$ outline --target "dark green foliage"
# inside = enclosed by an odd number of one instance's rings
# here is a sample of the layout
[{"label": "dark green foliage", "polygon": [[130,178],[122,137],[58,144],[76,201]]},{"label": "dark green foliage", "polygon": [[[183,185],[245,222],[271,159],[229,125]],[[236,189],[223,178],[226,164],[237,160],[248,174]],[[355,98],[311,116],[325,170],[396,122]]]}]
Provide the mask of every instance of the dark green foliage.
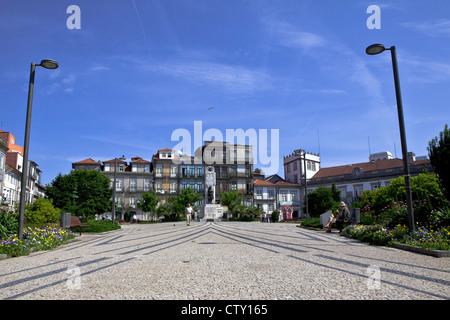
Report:
[{"label": "dark green foliage", "polygon": [[27,223],[37,224],[54,223],[60,221],[60,209],[54,207],[51,199],[39,198],[34,201],[33,205],[27,205],[25,212],[25,219]]},{"label": "dark green foliage", "polygon": [[158,204],[161,200],[158,196],[157,196],[155,191],[151,192],[153,193],[146,192],[148,193],[143,193],[140,199],[137,203],[138,208],[142,210],[144,212],[153,212],[155,211]]},{"label": "dark green foliage", "polygon": [[5,212],[2,210],[0,210],[0,239],[5,239],[11,235],[12,234],[14,234],[18,232],[18,216],[15,214],[11,212]]},{"label": "dark green foliage", "polygon": [[327,211],[338,207],[338,202],[333,199],[333,194],[331,189],[326,187],[320,187],[312,192],[309,192],[307,196],[308,200],[308,209],[310,217],[318,217]]},{"label": "dark green foliage", "polygon": [[110,187],[110,179],[105,176],[101,173],[93,170],[74,170],[66,175],[59,174],[51,183],[47,188],[46,193],[47,197],[53,199],[53,204],[57,207],[67,212],[70,212],[78,216],[87,216],[111,211],[111,202],[112,190]]},{"label": "dark green foliage", "polygon": [[444,130],[440,132],[439,139],[436,137],[430,141],[427,149],[429,154],[430,161],[438,177],[443,188],[444,193],[450,202],[450,131],[446,123]]}]

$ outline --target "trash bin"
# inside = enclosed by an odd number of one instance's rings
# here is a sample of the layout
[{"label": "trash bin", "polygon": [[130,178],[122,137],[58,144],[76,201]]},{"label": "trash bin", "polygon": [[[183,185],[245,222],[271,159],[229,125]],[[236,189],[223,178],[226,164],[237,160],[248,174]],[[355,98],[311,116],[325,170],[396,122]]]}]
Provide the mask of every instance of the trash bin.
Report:
[{"label": "trash bin", "polygon": [[61,213],[61,220],[60,222],[61,226],[63,229],[70,228],[71,213]]}]

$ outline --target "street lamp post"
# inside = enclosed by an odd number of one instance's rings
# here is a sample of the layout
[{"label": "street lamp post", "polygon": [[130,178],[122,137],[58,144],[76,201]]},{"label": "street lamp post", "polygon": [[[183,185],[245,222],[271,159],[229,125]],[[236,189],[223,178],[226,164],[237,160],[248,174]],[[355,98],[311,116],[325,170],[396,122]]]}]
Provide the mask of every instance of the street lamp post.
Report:
[{"label": "street lamp post", "polygon": [[396,95],[398,115],[401,142],[403,162],[404,170],[405,186],[407,206],[407,215],[409,228],[412,233],[415,229],[414,224],[414,220],[412,202],[412,197],[410,179],[410,173],[408,161],[408,155],[406,139],[404,119],[402,101],[398,69],[397,60],[396,49],[394,45],[389,48],[385,48],[383,44],[374,44],[366,48],[366,53],[369,55],[375,55],[381,53],[386,50],[391,50],[391,55],[392,61]]},{"label": "street lamp post", "polygon": [[[114,160],[114,164],[113,187],[112,206],[112,220],[113,226],[115,223],[115,211],[116,185],[116,176],[117,162],[118,158],[115,158]],[[124,154],[119,160],[125,160]]]},{"label": "street lamp post", "polygon": [[25,220],[24,216],[26,196],[26,188],[28,180],[28,160],[30,133],[31,120],[32,110],[32,104],[34,88],[35,72],[36,66],[41,66],[47,69],[55,69],[59,66],[57,62],[53,60],[47,59],[46,60],[42,60],[40,64],[31,63],[29,86],[27,109],[26,122],[25,135],[24,142],[23,161],[22,168],[21,191],[20,197],[19,220],[18,237],[21,241],[23,238],[24,220]]}]

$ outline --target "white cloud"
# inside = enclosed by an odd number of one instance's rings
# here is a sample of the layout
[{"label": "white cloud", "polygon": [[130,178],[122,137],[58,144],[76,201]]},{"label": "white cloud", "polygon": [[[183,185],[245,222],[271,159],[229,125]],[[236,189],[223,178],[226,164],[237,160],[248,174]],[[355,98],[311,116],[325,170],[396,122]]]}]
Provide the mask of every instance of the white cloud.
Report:
[{"label": "white cloud", "polygon": [[262,71],[252,70],[246,67],[229,65],[211,62],[169,62],[160,64],[156,69],[164,74],[180,78],[203,85],[205,84],[220,87],[229,92],[238,93],[242,93],[262,90],[270,87],[270,76],[266,73]]},{"label": "white cloud", "polygon": [[414,29],[430,36],[436,37],[443,36],[450,36],[450,20],[446,19],[440,19],[435,21],[431,21],[416,23],[418,22],[408,22],[399,24],[405,27]]},{"label": "white cloud", "polygon": [[304,49],[322,47],[327,43],[326,39],[319,35],[318,34],[298,29],[286,22],[273,19],[274,18],[268,18],[266,17],[263,21],[267,29],[272,35],[276,42],[280,45],[293,48],[300,48]]}]

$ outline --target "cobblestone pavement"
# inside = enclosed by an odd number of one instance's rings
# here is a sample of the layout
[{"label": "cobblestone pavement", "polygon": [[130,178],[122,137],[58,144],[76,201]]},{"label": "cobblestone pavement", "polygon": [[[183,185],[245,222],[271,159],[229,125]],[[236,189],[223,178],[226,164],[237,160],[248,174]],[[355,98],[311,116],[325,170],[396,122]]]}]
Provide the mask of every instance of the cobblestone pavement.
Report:
[{"label": "cobblestone pavement", "polygon": [[337,235],[298,228],[295,224],[251,223],[226,222],[214,223],[193,222],[189,228],[184,222],[171,223],[124,225],[122,229],[104,234],[84,234],[73,241],[55,250],[34,253],[28,256],[0,260],[0,299],[17,299],[21,300],[38,299],[132,299],[185,300],[267,300],[334,299],[338,297],[351,300],[384,299],[450,299],[450,258],[436,258],[392,248],[373,246]]}]

